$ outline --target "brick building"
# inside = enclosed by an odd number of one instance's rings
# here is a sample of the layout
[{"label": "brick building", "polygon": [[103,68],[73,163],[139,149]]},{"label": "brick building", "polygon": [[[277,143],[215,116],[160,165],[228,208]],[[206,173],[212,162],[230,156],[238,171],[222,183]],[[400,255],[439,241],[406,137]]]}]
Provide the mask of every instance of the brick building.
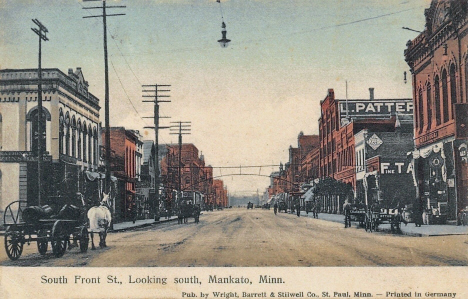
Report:
[{"label": "brick building", "polygon": [[228,206],[228,202],[227,191],[224,187],[224,184],[222,180],[215,180],[217,179],[213,180],[213,186],[214,200],[213,202],[215,206],[226,207]]},{"label": "brick building", "polygon": [[[366,128],[376,132],[395,132],[395,126],[407,134],[412,132],[412,123],[413,107],[411,99],[374,99],[374,88],[369,88],[370,94],[369,99],[335,99],[334,89],[329,89],[326,97],[321,103],[321,116],[319,120],[320,146],[320,178],[330,178],[349,185],[356,194],[356,146],[355,135]],[[344,201],[348,194],[343,194],[324,199],[322,206],[324,210],[334,213],[340,212]],[[393,149],[398,149],[395,144]],[[409,139],[409,146],[412,145]],[[399,124],[396,126],[397,120]]]},{"label": "brick building", "polygon": [[[132,209],[134,208],[138,209],[143,204],[140,202],[136,202],[141,200],[141,196],[137,196],[136,190],[137,174],[137,147],[141,142],[139,131],[128,130],[123,127],[110,127],[110,134],[111,157],[110,166],[112,175],[116,177],[118,182],[118,193],[115,199],[115,217],[116,221],[130,219],[132,216]],[[101,132],[102,139],[105,139],[105,127]]]},{"label": "brick building", "polygon": [[[318,162],[319,146],[319,135],[306,135],[302,132],[300,132],[297,138],[297,148],[290,146],[289,151],[289,159],[284,168],[282,164],[280,166],[279,172],[274,172],[269,176],[271,177],[270,186],[267,191],[270,198],[277,194],[283,193],[288,195],[288,204],[300,198],[302,191],[300,187],[305,183],[307,183],[318,177]],[[303,201],[300,205],[304,205]]]},{"label": "brick building", "polygon": [[425,29],[414,39],[407,42],[407,48],[404,53],[412,75],[413,97],[415,109],[415,124],[414,133],[416,149],[413,153],[415,170],[415,180],[418,186],[417,193],[420,209],[426,211],[429,215],[446,214],[448,219],[455,219],[459,211],[468,207],[468,171],[466,150],[468,142],[468,103],[468,0],[451,1],[433,0],[429,8],[425,10],[426,22]]},{"label": "brick building", "polygon": [[216,198],[216,193],[214,189],[213,170],[212,166],[205,166],[205,159],[203,155],[199,155],[199,152],[196,146],[192,144],[182,144],[182,150],[179,158],[179,144],[166,145],[166,154],[161,161],[161,174],[163,183],[167,197],[167,204],[174,208],[176,204],[176,191],[181,189],[183,197],[188,199],[192,196],[194,202],[202,205],[214,203]]}]

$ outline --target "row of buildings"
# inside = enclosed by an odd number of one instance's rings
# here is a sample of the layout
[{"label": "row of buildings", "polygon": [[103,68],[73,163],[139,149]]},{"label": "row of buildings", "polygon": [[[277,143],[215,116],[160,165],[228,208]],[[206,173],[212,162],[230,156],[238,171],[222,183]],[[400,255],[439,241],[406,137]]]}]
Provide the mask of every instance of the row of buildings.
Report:
[{"label": "row of buildings", "polygon": [[429,8],[425,10],[426,22],[425,30],[408,43],[403,55],[410,68],[414,97],[406,99],[375,99],[374,89],[370,88],[369,99],[336,99],[333,89],[329,89],[324,99],[320,102],[321,116],[318,121],[319,135],[299,134],[297,148],[289,147],[289,161],[276,172],[272,173],[270,185],[267,191],[269,199],[287,198],[294,201],[301,201],[304,207],[306,201],[314,199],[320,203],[323,212],[340,213],[345,199],[352,200],[356,205],[377,206],[390,209],[407,207],[416,213],[425,213],[429,222],[455,220],[459,212],[468,208],[468,166],[467,161],[468,127],[468,0],[453,1],[433,0]]},{"label": "row of buildings", "polygon": [[[99,120],[100,110],[99,99],[88,91],[89,84],[84,78],[81,68],[70,69],[65,73],[56,68],[42,69],[42,86],[43,112],[41,133],[38,124],[38,87],[39,81],[37,69],[0,69],[0,213],[10,203],[17,200],[25,200],[30,205],[47,204],[58,207],[66,203],[80,204],[75,193],[81,193],[90,202],[98,203],[104,182],[103,143],[105,131]],[[152,217],[157,209],[174,209],[177,204],[174,200],[173,190],[183,190],[185,199],[191,197],[200,204],[227,205],[227,192],[221,180],[213,180],[212,169],[205,167],[204,157],[198,154],[198,150],[193,144],[182,144],[182,165],[175,159],[179,154],[178,145],[160,145],[158,158],[162,172],[160,193],[161,203],[154,203],[155,185],[155,146],[152,140],[143,140],[139,131],[113,126],[110,130],[111,142],[112,202],[116,221],[124,220],[137,215],[145,218]],[[45,152],[43,157],[41,187],[38,186],[38,147],[40,141]],[[174,169],[181,169],[183,185],[175,184],[178,172]]]}]

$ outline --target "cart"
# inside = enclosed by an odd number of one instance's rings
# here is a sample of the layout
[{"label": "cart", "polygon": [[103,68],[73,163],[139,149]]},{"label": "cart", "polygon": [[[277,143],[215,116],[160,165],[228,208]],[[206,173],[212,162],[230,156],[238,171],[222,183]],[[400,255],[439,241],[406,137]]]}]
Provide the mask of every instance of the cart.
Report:
[{"label": "cart", "polygon": [[19,200],[11,203],[5,208],[3,221],[5,229],[4,242],[6,253],[11,260],[18,260],[23,251],[24,243],[30,245],[32,241],[37,243],[38,252],[43,256],[47,253],[49,242],[54,256],[59,257],[63,256],[70,241],[79,243],[80,252],[86,252],[88,248],[89,236],[87,226],[87,222],[82,218],[78,220],[62,219],[38,219],[35,221],[24,221],[23,216],[24,209],[28,208],[27,201]]},{"label": "cart", "polygon": [[[403,217],[400,213],[395,213],[396,209],[385,209],[378,211],[373,211],[369,209],[365,214],[364,221],[364,226],[366,230],[370,232],[377,231],[381,224],[390,224],[391,232],[394,233],[400,232],[402,222],[406,224],[407,223]],[[394,212],[389,211],[391,210]]]}]

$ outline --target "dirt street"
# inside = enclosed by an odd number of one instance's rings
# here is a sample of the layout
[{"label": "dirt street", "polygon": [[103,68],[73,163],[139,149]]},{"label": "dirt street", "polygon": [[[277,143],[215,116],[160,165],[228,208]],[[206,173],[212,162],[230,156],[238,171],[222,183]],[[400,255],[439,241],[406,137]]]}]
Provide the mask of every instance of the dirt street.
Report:
[{"label": "dirt street", "polygon": [[108,267],[183,266],[360,266],[468,266],[468,245],[467,236],[412,237],[393,235],[382,233],[368,233],[363,229],[351,228],[345,229],[342,224],[321,220],[281,213],[275,216],[272,210],[234,208],[222,211],[206,212],[201,216],[199,224],[195,224],[192,217],[188,224],[178,225],[176,221],[125,232],[109,234],[107,241],[108,247],[104,249],[90,250],[83,254],[76,248],[66,252],[62,258],[54,258],[50,250],[45,256],[40,256],[35,243],[25,247],[23,254],[19,260],[13,262],[8,259],[3,248],[0,254],[0,263],[4,266],[75,266]]}]

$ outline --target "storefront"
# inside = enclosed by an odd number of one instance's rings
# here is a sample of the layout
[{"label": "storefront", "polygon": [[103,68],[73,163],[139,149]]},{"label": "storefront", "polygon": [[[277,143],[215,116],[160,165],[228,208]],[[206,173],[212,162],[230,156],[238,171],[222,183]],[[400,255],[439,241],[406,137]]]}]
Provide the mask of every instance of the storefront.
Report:
[{"label": "storefront", "polygon": [[457,172],[456,165],[461,173],[461,168],[466,167],[462,162],[458,165],[454,164],[455,152],[453,146],[454,142],[449,140],[445,140],[420,149],[413,152],[414,166],[414,175],[415,185],[418,186],[417,193],[416,209],[420,209],[424,215],[423,220],[425,224],[445,223],[448,220],[455,220],[457,215],[457,211],[464,208],[466,204],[466,198],[457,197],[457,183],[456,176]]}]

